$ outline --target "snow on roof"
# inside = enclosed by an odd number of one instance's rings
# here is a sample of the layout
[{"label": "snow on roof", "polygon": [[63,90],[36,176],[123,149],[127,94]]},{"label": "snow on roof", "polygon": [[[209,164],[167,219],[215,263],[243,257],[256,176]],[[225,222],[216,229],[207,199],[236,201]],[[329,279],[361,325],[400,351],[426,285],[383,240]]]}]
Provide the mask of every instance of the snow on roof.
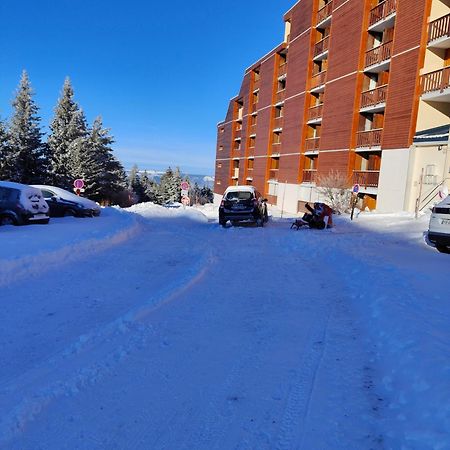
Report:
[{"label": "snow on roof", "polygon": [[21,190],[30,189],[34,189],[34,188],[28,185],[14,182],[6,181],[0,181],[0,187],[5,187],[13,189]]},{"label": "snow on roof", "polygon": [[415,144],[425,144],[436,143],[447,142],[449,138],[449,131],[450,125],[443,125],[445,126],[436,127],[424,130],[416,133],[413,140]]},{"label": "snow on roof", "polygon": [[225,193],[230,192],[253,192],[257,189],[253,186],[245,185],[239,185],[237,186],[230,186],[226,189]]}]

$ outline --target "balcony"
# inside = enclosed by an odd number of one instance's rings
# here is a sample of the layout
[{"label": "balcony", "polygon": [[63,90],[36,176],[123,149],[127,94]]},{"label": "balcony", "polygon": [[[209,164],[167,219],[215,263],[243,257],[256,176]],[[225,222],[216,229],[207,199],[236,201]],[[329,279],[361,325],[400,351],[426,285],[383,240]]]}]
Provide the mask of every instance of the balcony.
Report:
[{"label": "balcony", "polygon": [[428,37],[428,48],[439,48],[446,49],[450,48],[450,14],[433,21],[429,24]]},{"label": "balcony", "polygon": [[397,1],[395,0],[386,0],[375,7],[371,9],[369,19],[369,31],[375,31],[380,32],[388,28],[392,28],[395,21]]},{"label": "balcony", "polygon": [[357,149],[371,149],[375,148],[379,149],[381,146],[381,142],[383,129],[375,129],[367,131],[361,131],[357,133],[357,143],[356,145]]},{"label": "balcony", "polygon": [[321,60],[326,59],[328,53],[329,43],[329,36],[327,36],[315,44],[314,49],[313,55],[313,59],[317,61]]},{"label": "balcony", "polygon": [[388,85],[383,85],[377,88],[363,92],[362,91],[361,103],[361,107],[360,112],[371,112],[373,113],[383,111],[385,108],[387,92]]},{"label": "balcony", "polygon": [[254,124],[249,126],[249,136],[255,135],[256,133],[256,124]]},{"label": "balcony", "polygon": [[316,183],[317,177],[317,169],[305,169],[307,170],[303,170],[302,179],[302,183]]},{"label": "balcony", "polygon": [[450,66],[445,67],[445,68],[425,74],[421,76],[421,89],[422,99],[430,101],[443,102],[447,103],[450,102]]},{"label": "balcony", "polygon": [[276,91],[275,100],[275,104],[278,104],[284,102],[285,96],[285,89],[282,90],[277,92]]},{"label": "balcony", "polygon": [[287,63],[282,63],[278,68],[277,77],[282,77],[280,76],[286,75],[287,71]]},{"label": "balcony", "polygon": [[238,128],[235,129],[234,138],[234,140],[239,140],[241,139],[242,127],[238,129]]},{"label": "balcony", "polygon": [[311,84],[310,91],[315,93],[319,93],[324,92],[325,88],[326,76],[327,72],[325,70],[321,72],[312,76],[311,80]]},{"label": "balcony", "polygon": [[269,172],[269,179],[272,180],[276,180],[278,179],[278,175],[279,169],[270,169]]},{"label": "balcony", "polygon": [[253,103],[250,108],[250,113],[255,113],[257,110],[257,103]]},{"label": "balcony", "polygon": [[314,138],[307,138],[305,141],[305,152],[315,152],[319,150],[320,140],[319,136]]},{"label": "balcony", "polygon": [[274,130],[278,129],[282,129],[283,125],[283,116],[279,116],[281,117],[275,117],[273,121],[273,128]]},{"label": "balcony", "polygon": [[333,2],[334,1],[330,1],[329,3],[324,6],[318,11],[317,15],[316,28],[326,28],[330,24],[332,16]]},{"label": "balcony", "polygon": [[254,80],[253,83],[253,89],[254,91],[260,88],[260,79],[256,80]]},{"label": "balcony", "polygon": [[234,168],[232,174],[232,179],[235,180],[239,178],[239,168]]},{"label": "balcony", "polygon": [[323,104],[322,104],[309,108],[308,113],[308,119],[307,123],[310,124],[317,124],[322,122],[322,120]]},{"label": "balcony", "polygon": [[378,73],[387,70],[389,66],[391,57],[392,47],[392,41],[387,42],[366,52],[365,59],[365,72],[373,72]]},{"label": "balcony", "polygon": [[353,175],[352,182],[354,184],[358,184],[365,189],[373,187],[378,187],[379,177],[379,171],[353,171]]}]

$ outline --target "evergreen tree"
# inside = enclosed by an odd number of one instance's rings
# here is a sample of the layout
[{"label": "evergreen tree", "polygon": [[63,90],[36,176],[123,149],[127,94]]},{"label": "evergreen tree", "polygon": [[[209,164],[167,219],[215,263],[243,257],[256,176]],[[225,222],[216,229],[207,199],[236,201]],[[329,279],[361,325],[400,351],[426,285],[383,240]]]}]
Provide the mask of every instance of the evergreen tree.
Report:
[{"label": "evergreen tree", "polygon": [[55,115],[50,126],[51,132],[48,139],[48,144],[50,155],[50,173],[53,183],[61,188],[71,189],[72,185],[74,179],[80,176],[81,165],[80,156],[86,143],[88,133],[85,116],[73,98],[74,94],[69,78],[66,78],[63,88],[61,96],[55,109]]},{"label": "evergreen tree", "polygon": [[46,147],[41,141],[43,134],[40,129],[40,119],[37,115],[39,109],[33,99],[33,93],[27,73],[23,71],[16,96],[12,103],[13,111],[9,132],[10,150],[8,160],[6,165],[10,167],[10,179],[22,183],[29,184],[43,182],[46,176]]},{"label": "evergreen tree", "polygon": [[0,180],[11,180],[14,178],[15,162],[13,158],[12,149],[10,144],[10,140],[8,131],[4,122],[0,118]]},{"label": "evergreen tree", "polygon": [[157,200],[157,191],[158,187],[154,180],[149,178],[147,171],[145,170],[141,180],[142,185],[144,189],[145,195],[145,199],[144,201],[150,202],[154,202],[154,204]]},{"label": "evergreen tree", "polygon": [[138,203],[145,201],[146,194],[145,192],[145,188],[142,183],[138,167],[136,163],[132,168],[129,175],[128,180],[129,189],[132,191],[135,197],[135,202]]}]

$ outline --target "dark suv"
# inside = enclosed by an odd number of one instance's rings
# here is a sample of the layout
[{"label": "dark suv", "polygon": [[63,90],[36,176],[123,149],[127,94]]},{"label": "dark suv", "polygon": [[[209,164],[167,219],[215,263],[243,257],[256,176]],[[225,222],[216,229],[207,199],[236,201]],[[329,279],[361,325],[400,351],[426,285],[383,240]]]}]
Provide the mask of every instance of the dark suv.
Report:
[{"label": "dark suv", "polygon": [[49,215],[48,217],[49,208],[40,191],[40,190],[27,185],[11,182],[0,181],[0,225],[20,225],[28,223],[43,223],[45,224],[49,222]]},{"label": "dark suv", "polygon": [[222,226],[226,226],[227,221],[230,220],[233,225],[242,222],[253,222],[262,227],[268,221],[267,204],[266,206],[267,199],[263,198],[261,194],[252,186],[232,186],[227,188],[223,196],[219,210],[219,222]]}]

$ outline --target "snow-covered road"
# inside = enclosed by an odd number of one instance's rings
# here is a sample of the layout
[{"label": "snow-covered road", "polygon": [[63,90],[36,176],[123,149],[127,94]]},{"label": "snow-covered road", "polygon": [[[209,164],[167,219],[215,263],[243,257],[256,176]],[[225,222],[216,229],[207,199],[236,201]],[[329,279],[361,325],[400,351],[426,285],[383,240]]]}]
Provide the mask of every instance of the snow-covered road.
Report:
[{"label": "snow-covered road", "polygon": [[[10,261],[4,265],[8,273],[1,291],[2,323],[0,330],[0,449],[321,449],[444,448],[449,443],[450,393],[449,311],[448,294],[430,288],[450,266],[448,255],[440,255],[422,242],[419,226],[400,216],[386,227],[386,218],[375,218],[385,225],[378,231],[342,220],[333,231],[290,230],[288,221],[273,220],[264,229],[249,227],[224,229],[196,215],[161,217],[144,208],[135,210],[143,217],[127,221],[122,231],[108,227],[111,245],[99,245],[99,252],[86,251],[85,240],[73,245],[78,257],[58,261],[53,254],[51,267],[12,278]],[[73,219],[69,226],[86,225]],[[53,225],[58,232],[68,223]]]}]

